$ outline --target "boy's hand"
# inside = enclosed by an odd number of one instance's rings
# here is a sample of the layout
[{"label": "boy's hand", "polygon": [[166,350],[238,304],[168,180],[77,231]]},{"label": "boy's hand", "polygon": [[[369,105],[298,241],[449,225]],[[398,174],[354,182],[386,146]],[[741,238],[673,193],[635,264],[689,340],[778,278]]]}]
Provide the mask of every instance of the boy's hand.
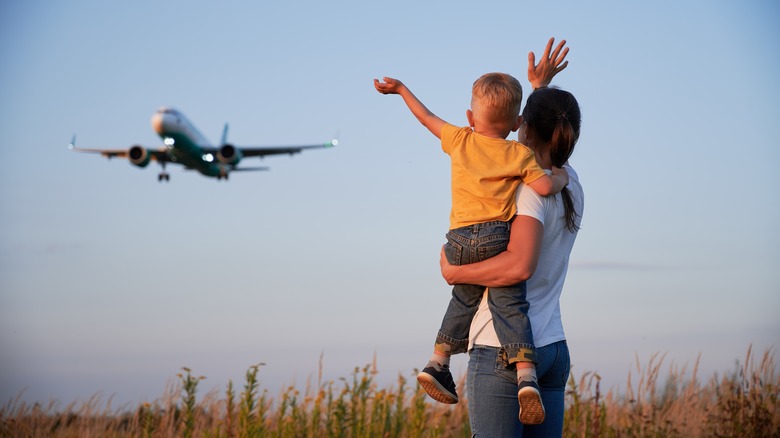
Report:
[{"label": "boy's hand", "polygon": [[563,179],[564,183],[564,187],[568,184],[569,180],[569,176],[567,171],[565,169],[554,166],[552,166],[551,171],[552,169],[553,176],[555,176]]},{"label": "boy's hand", "polygon": [[534,89],[545,87],[549,85],[555,75],[567,67],[568,61],[563,62],[569,51],[568,47],[564,48],[566,40],[561,41],[551,54],[552,46],[554,42],[554,38],[550,38],[538,65],[535,64],[535,54],[529,51],[528,60],[528,79]]},{"label": "boy's hand", "polygon": [[441,138],[441,132],[445,122],[429,110],[400,80],[384,77],[382,82],[374,78],[374,85],[377,91],[383,94],[399,94],[415,117],[432,133],[438,138]]},{"label": "boy's hand", "polygon": [[383,94],[399,94],[401,90],[405,85],[399,80],[387,77],[383,77],[383,83],[376,79],[374,79],[374,85],[377,91]]}]

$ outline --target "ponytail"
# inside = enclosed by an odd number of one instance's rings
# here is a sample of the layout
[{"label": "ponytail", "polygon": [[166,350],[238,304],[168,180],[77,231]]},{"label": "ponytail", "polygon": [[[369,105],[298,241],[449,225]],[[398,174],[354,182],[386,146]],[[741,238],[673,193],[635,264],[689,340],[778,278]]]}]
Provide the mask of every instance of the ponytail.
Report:
[{"label": "ponytail", "polygon": [[[581,120],[581,114],[577,101],[571,93],[555,88],[540,88],[531,93],[523,111],[523,116],[527,125],[527,135],[536,141],[548,144],[552,164],[557,167],[563,167],[573,152],[579,136]],[[578,231],[577,217],[572,196],[568,189],[564,187],[561,193],[564,206],[564,213],[567,229],[572,232]]]}]

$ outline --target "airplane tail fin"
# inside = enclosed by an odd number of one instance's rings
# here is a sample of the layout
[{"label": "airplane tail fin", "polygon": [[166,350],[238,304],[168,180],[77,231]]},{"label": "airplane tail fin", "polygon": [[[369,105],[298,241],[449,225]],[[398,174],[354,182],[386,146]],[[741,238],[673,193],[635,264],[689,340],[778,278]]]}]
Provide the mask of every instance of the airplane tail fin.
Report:
[{"label": "airplane tail fin", "polygon": [[224,145],[227,144],[228,127],[228,123],[225,123],[221,139],[221,141],[220,145]]},{"label": "airplane tail fin", "polygon": [[68,148],[71,149],[75,149],[76,139],[76,134],[74,134],[71,141],[68,145]]}]

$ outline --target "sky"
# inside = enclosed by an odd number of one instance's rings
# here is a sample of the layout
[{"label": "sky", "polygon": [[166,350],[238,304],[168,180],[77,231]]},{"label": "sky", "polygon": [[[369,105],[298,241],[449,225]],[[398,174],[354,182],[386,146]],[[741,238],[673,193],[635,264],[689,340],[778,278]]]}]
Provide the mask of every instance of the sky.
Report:
[{"label": "sky", "polygon": [[[549,37],[568,40],[570,65],[553,83],[577,96],[583,115],[582,134],[571,162],[585,188],[586,208],[561,302],[574,376],[598,372],[602,388],[625,389],[628,376],[662,355],[665,368],[699,365],[699,376],[728,373],[745,360],[749,346],[757,354],[776,351],[780,333],[780,199],[774,170],[780,165],[777,131],[780,66],[780,4],[773,1],[598,2],[560,1],[552,7],[536,2],[362,2],[140,1],[131,2],[11,0],[0,3],[0,131],[3,137],[0,183],[0,404],[10,400],[77,402],[96,397],[131,404],[159,399],[183,366],[204,377],[200,391],[224,390],[229,380],[239,386],[247,369],[261,362],[260,382],[273,395],[280,387],[340,379],[376,359],[378,383],[390,385],[426,363],[451,290],[440,277],[438,262],[450,215],[449,162],[436,140],[411,115],[398,97],[377,94],[371,80],[385,76],[401,78],[432,111],[451,123],[465,125],[472,82],[486,71],[513,73],[530,90],[525,77],[528,51],[540,53]],[[161,141],[149,126],[152,113],[163,105],[180,109],[211,141],[218,142],[224,123],[230,122],[230,142],[240,146],[312,144],[340,137],[338,147],[241,163],[271,167],[270,171],[233,174],[227,183],[170,166],[171,182],[158,184],[159,165],[138,169],[125,160],[75,153],[65,147],[75,133],[81,148],[159,147]],[[455,375],[466,372],[466,355],[452,361]]]}]

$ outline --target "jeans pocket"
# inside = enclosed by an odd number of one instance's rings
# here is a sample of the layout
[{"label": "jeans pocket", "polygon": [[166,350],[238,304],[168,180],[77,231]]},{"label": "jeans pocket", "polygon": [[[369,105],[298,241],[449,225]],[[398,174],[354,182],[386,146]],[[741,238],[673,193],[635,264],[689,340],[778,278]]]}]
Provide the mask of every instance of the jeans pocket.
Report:
[{"label": "jeans pocket", "polygon": [[463,264],[462,258],[463,248],[462,244],[451,238],[447,235],[447,242],[444,247],[445,254],[449,263],[453,265],[459,265]]},{"label": "jeans pocket", "polygon": [[565,341],[561,341],[542,347],[536,349],[538,361],[537,370],[540,386],[551,389],[564,389],[569,380],[570,368],[570,356]]},{"label": "jeans pocket", "polygon": [[507,248],[509,240],[508,236],[504,237],[500,237],[496,236],[496,237],[485,243],[479,246],[478,251],[478,256],[480,261],[486,259],[491,258],[505,251]]},{"label": "jeans pocket", "polygon": [[[561,373],[561,385],[564,389],[569,379],[571,365],[570,360],[570,356],[567,347],[562,359],[563,364],[562,365],[560,375]],[[563,346],[566,347],[565,343],[563,343]]]},{"label": "jeans pocket", "polygon": [[493,371],[495,375],[501,378],[510,382],[517,383],[517,374],[515,368],[508,368],[508,362],[506,356],[506,351],[502,348],[497,350],[497,352],[494,370]]}]

